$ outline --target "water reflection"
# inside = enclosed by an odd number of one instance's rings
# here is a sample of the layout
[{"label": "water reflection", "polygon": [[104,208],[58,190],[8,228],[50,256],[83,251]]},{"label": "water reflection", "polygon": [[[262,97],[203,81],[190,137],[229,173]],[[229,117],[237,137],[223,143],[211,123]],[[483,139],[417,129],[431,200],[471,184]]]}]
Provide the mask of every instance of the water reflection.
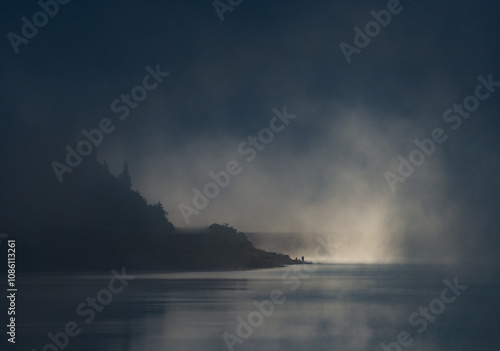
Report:
[{"label": "water reflection", "polygon": [[[81,334],[69,340],[66,350],[128,350],[132,351],[157,350],[227,350],[222,335],[226,332],[238,337],[238,316],[248,321],[248,316],[257,309],[253,302],[269,301],[272,290],[281,290],[284,303],[275,306],[272,314],[264,316],[262,324],[254,328],[251,336],[235,344],[234,350],[382,350],[380,343],[394,342],[401,331],[408,331],[414,342],[403,350],[468,350],[484,348],[499,349],[495,336],[500,310],[496,297],[499,285],[497,275],[483,276],[433,266],[371,265],[324,265],[313,273],[305,274],[294,284],[282,276],[288,272],[287,278],[297,274],[290,268],[237,272],[217,272],[138,275],[123,292],[114,296],[112,302],[96,315],[95,320],[88,324],[76,312],[76,307],[88,297],[96,296],[97,292],[106,287],[111,275],[78,277],[62,277],[24,278],[19,288],[18,329],[17,341],[20,348],[42,350],[50,341],[46,334],[62,332],[68,321],[75,321],[82,329]],[[407,322],[411,314],[440,296],[444,279],[452,280],[456,275],[469,288],[421,333]],[[47,345],[46,350],[56,350]]]}]

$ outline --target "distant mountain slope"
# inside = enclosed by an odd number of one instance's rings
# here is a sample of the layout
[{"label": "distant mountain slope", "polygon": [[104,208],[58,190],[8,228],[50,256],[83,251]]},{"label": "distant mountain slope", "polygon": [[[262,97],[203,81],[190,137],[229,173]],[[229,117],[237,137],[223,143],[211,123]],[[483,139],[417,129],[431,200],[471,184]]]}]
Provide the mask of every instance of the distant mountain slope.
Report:
[{"label": "distant mountain slope", "polygon": [[10,154],[2,153],[0,161],[6,166],[0,174],[0,232],[7,233],[18,241],[18,247],[22,252],[17,263],[22,271],[100,271],[122,266],[137,270],[174,270],[240,269],[272,267],[296,263],[287,256],[270,253],[254,248],[245,235],[228,226],[215,225],[189,234],[181,234],[169,221],[161,203],[150,204],[136,191],[132,190],[129,174],[122,174],[116,178],[90,155],[70,173],[65,174],[64,181],[59,182],[51,166],[53,155],[64,149],[64,141],[55,140],[30,127],[23,126],[22,135],[30,139],[30,143],[15,139],[10,140],[9,149]]},{"label": "distant mountain slope", "polygon": [[176,231],[165,230],[164,226],[137,227],[133,228],[121,227],[101,227],[67,228],[47,236],[40,236],[35,240],[18,239],[18,246],[23,248],[23,255],[31,260],[20,259],[19,265],[23,271],[71,272],[76,271],[95,271],[108,270],[114,267],[124,267],[136,271],[207,270],[247,269],[276,267],[299,263],[286,255],[266,252],[255,248],[245,235],[229,227],[214,225],[208,229],[200,230],[190,234],[181,234]]}]

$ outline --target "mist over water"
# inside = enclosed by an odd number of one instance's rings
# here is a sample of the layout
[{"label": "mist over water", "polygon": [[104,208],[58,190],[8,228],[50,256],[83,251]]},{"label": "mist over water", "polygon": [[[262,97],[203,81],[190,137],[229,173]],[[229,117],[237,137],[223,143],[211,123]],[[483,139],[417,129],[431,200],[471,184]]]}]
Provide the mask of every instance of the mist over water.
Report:
[{"label": "mist over water", "polygon": [[[444,170],[443,150],[438,149],[406,182],[397,186],[397,192],[391,192],[383,174],[397,164],[399,153],[405,154],[414,148],[413,139],[429,137],[425,127],[413,125],[395,115],[388,115],[363,108],[352,110],[334,104],[328,109],[319,107],[319,102],[309,101],[288,106],[288,111],[298,115],[250,164],[237,151],[238,144],[246,139],[246,135],[225,134],[184,141],[182,146],[170,151],[159,136],[152,135],[148,142],[158,147],[160,154],[153,152],[142,159],[140,166],[132,166],[133,185],[152,201],[161,200],[169,210],[169,217],[176,226],[187,226],[177,206],[182,203],[193,206],[193,187],[203,192],[203,186],[211,180],[209,173],[224,170],[228,161],[234,159],[242,165],[242,173],[232,177],[230,182],[200,213],[191,216],[189,226],[198,227],[216,223],[229,223],[242,231],[257,232],[303,233],[302,243],[314,243],[317,235],[333,235],[335,240],[344,247],[328,260],[355,262],[458,262],[462,255],[457,238],[465,233],[460,232],[459,220],[469,209],[447,197],[451,180]],[[101,157],[111,163],[114,157],[113,150],[102,151]],[[297,147],[298,140],[303,140],[304,146]],[[304,140],[304,129],[311,138]],[[438,126],[440,115],[435,115],[435,122]]]},{"label": "mist over water", "polygon": [[[467,0],[295,1],[208,0],[204,1],[95,1],[39,0],[13,1],[0,14],[1,51],[0,60],[0,258],[4,263],[0,278],[17,292],[0,303],[0,324],[11,329],[2,342],[12,349],[37,351],[284,350],[406,351],[498,350],[500,266],[500,138],[500,45],[500,2],[475,2]],[[112,268],[125,270],[136,278],[126,282],[110,276]]]}]

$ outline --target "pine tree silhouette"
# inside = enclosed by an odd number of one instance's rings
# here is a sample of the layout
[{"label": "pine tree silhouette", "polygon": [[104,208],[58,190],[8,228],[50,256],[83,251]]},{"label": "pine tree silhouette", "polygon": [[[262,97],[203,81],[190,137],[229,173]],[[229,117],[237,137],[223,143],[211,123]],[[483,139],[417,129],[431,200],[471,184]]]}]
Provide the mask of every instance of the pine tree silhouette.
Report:
[{"label": "pine tree silhouette", "polygon": [[125,161],[124,166],[122,172],[118,175],[117,180],[121,183],[125,185],[129,188],[133,187],[132,186],[131,179],[129,172],[128,163],[126,162]]}]

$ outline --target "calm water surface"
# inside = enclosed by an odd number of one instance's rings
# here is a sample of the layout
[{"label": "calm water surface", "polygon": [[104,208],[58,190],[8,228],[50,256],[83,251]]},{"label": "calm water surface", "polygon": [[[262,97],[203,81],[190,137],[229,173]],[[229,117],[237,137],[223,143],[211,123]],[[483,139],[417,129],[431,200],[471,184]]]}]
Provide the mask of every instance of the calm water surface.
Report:
[{"label": "calm water surface", "polygon": [[[400,332],[408,332],[405,340],[410,345],[400,346],[402,350],[499,350],[498,331],[500,324],[499,281],[497,273],[483,269],[455,269],[435,266],[409,265],[321,265],[311,274],[311,266],[237,272],[218,272],[163,274],[139,274],[121,292],[110,295],[101,292],[101,299],[113,298],[104,308],[99,304],[93,320],[86,322],[92,316],[86,298],[95,298],[102,289],[107,289],[112,275],[66,277],[59,276],[41,277],[26,277],[19,282],[16,349],[31,350],[56,350],[47,334],[59,335],[59,341],[65,350],[125,350],[129,351],[184,350],[228,350],[223,334],[234,346],[234,350],[267,350],[272,351],[319,350],[383,350],[381,343],[389,344],[396,341]],[[434,301],[432,321],[423,322],[423,317],[415,318],[421,321],[415,326],[409,325],[409,317],[436,299],[440,300],[447,278],[451,283],[456,276],[459,284],[468,286],[453,302],[446,304]],[[67,340],[60,334],[68,323],[75,322],[81,330],[80,334]],[[270,300],[274,290],[275,303],[264,303],[265,315],[254,304]],[[77,312],[77,307],[83,303],[84,308]],[[393,343],[392,351],[399,350]],[[115,282],[114,289],[121,284]]]}]

